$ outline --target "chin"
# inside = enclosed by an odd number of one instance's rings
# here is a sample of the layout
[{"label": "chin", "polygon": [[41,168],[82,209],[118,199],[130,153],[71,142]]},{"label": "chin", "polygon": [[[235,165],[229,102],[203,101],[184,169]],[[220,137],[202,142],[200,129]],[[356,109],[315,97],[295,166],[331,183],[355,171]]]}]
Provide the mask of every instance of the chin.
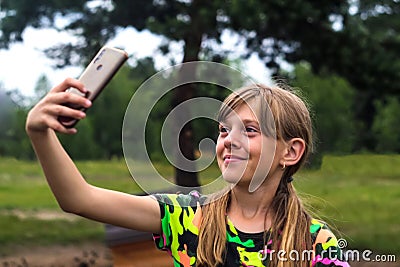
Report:
[{"label": "chin", "polygon": [[225,181],[230,184],[233,185],[237,184],[239,182],[240,178],[240,177],[238,178],[237,176],[233,177],[228,175],[222,175],[222,176],[224,180]]},{"label": "chin", "polygon": [[226,169],[222,171],[222,178],[224,178],[225,182],[232,184],[236,184],[240,179],[240,173],[234,171],[232,170]]},{"label": "chin", "polygon": [[238,183],[243,177],[243,171],[233,170],[226,169],[222,172],[222,176],[225,181],[230,184],[234,185]]}]

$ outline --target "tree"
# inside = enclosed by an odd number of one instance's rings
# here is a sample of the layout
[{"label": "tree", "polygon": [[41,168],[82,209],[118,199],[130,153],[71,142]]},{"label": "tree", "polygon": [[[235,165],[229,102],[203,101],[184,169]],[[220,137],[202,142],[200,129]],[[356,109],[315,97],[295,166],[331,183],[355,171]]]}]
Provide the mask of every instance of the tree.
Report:
[{"label": "tree", "polygon": [[312,112],[313,122],[316,134],[315,138],[316,144],[315,154],[313,158],[314,162],[310,162],[314,166],[318,166],[322,158],[323,154],[332,153],[348,153],[353,151],[355,144],[355,136],[357,124],[355,118],[353,110],[355,90],[349,84],[345,79],[334,75],[323,75],[325,74],[316,75],[312,73],[309,64],[297,64],[292,74],[293,84],[301,90],[301,93],[309,104]]},{"label": "tree", "polygon": [[303,43],[302,53],[294,53],[294,60],[304,59],[311,63],[312,68],[315,73],[323,73],[327,70],[333,72],[349,81],[356,90],[357,104],[354,111],[357,119],[363,122],[363,127],[358,127],[358,138],[357,149],[374,149],[374,141],[371,129],[376,110],[374,103],[378,100],[384,100],[387,95],[399,95],[400,91],[396,82],[400,77],[400,56],[399,19],[400,5],[399,1],[389,0],[373,1],[349,1],[349,8],[342,11],[332,18],[332,22],[336,23],[335,34],[331,36],[328,32],[310,28],[309,33],[317,32],[317,39],[307,38],[307,42]]},{"label": "tree", "polygon": [[14,114],[15,106],[8,94],[7,95],[6,91],[1,88],[0,89],[0,122],[1,120],[0,127],[0,156],[3,156],[8,152],[9,148],[9,137]]},{"label": "tree", "polygon": [[[171,0],[149,1],[143,0],[95,1],[73,0],[75,1],[47,0],[36,1],[34,5],[25,0],[3,0],[0,4],[3,15],[1,26],[0,47],[6,47],[12,42],[21,41],[23,30],[29,26],[38,28],[51,27],[67,31],[77,36],[76,40],[47,49],[47,54],[56,60],[57,65],[61,66],[80,63],[82,56],[88,60],[101,45],[114,36],[120,28],[133,27],[139,30],[148,29],[153,33],[164,37],[165,41],[160,49],[168,54],[170,42],[183,42],[183,62],[195,61],[199,58],[218,61],[229,55],[229,51],[223,51],[220,46],[222,34],[227,31],[238,34],[244,40],[247,50],[243,52],[242,57],[256,53],[274,73],[279,73],[279,66],[282,61],[294,63],[304,60],[310,61],[313,70],[317,73],[324,70],[333,71],[348,79],[359,90],[362,101],[359,116],[369,120],[371,116],[366,108],[377,94],[376,89],[381,87],[375,73],[385,79],[384,88],[388,90],[396,90],[393,84],[398,81],[400,64],[393,64],[393,58],[397,59],[399,54],[398,22],[399,4],[398,0],[364,1],[313,1],[291,0],[252,1],[244,0],[216,1],[194,0]],[[183,154],[189,159],[193,159],[193,132],[190,124],[186,124],[180,136]],[[172,98],[172,104],[176,105],[194,96],[195,89],[194,84],[180,87]],[[192,186],[198,185],[196,174],[177,171],[178,184]],[[56,22],[59,17],[67,18],[66,22],[61,26]]]},{"label": "tree", "polygon": [[33,159],[34,153],[27,136],[25,133],[25,120],[27,113],[27,103],[30,101],[16,90],[6,92],[0,85],[0,152],[0,156],[4,156],[28,159]]},{"label": "tree", "polygon": [[400,153],[400,116],[399,118],[400,110],[400,104],[399,100],[395,97],[387,97],[384,101],[382,100],[376,101],[375,104],[377,112],[375,116],[372,128],[374,134],[376,147],[375,148],[377,152],[384,153]]},{"label": "tree", "polygon": [[[106,148],[102,147],[94,138],[95,132],[91,118],[89,117],[79,122],[77,126],[79,133],[78,135],[69,136],[63,135],[59,135],[60,142],[62,143],[69,155],[75,159],[79,160],[88,159],[97,159],[102,158],[103,154],[107,152]],[[104,126],[104,122],[102,125]]]},{"label": "tree", "polygon": [[50,81],[49,81],[48,77],[44,74],[42,74],[37,81],[35,86],[34,89],[35,96],[34,97],[32,100],[32,104],[35,104],[41,99],[50,91],[51,87]]}]

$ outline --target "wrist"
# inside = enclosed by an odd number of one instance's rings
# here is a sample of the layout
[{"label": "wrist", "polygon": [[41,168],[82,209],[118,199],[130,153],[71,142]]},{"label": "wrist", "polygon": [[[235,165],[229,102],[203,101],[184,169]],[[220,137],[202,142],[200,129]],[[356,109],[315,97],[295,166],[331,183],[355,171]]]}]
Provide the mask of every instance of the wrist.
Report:
[{"label": "wrist", "polygon": [[40,138],[41,139],[47,136],[52,132],[55,132],[52,129],[48,128],[40,130],[38,129],[34,129],[27,127],[26,128],[26,132],[29,138],[32,140]]}]

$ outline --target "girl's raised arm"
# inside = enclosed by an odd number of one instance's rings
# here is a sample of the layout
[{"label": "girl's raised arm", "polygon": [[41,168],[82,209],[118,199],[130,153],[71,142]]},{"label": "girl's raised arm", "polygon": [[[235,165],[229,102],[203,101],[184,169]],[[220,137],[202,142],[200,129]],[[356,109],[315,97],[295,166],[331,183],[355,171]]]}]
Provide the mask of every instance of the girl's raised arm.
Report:
[{"label": "girl's raised arm", "polygon": [[49,185],[60,206],[64,211],[77,214],[87,218],[102,222],[138,230],[159,233],[161,228],[160,213],[158,202],[150,197],[137,196],[96,187],[87,183],[75,165],[58,140],[55,131],[68,134],[76,134],[76,128],[66,129],[58,120],[58,116],[63,116],[81,119],[85,117],[85,113],[68,107],[62,104],[69,103],[88,108],[92,104],[84,97],[66,92],[68,88],[73,87],[85,93],[85,87],[77,80],[69,78],[54,88],[29,112],[26,123],[26,130],[43,170]]}]

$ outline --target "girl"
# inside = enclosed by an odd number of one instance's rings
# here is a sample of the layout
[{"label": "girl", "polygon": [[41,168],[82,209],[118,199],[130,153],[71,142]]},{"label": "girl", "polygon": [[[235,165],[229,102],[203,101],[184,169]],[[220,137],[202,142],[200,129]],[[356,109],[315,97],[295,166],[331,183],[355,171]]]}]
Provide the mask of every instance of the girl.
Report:
[{"label": "girl", "polygon": [[268,87],[261,85],[244,88],[233,93],[224,101],[217,119],[220,123],[216,151],[218,164],[224,178],[230,185],[225,191],[208,196],[201,196],[196,190],[188,194],[157,194],[153,196],[135,196],[92,186],[86,182],[57,139],[55,131],[70,134],[76,133],[76,129],[65,129],[57,119],[58,115],[81,119],[85,117],[85,113],[66,107],[62,103],[70,103],[88,108],[92,103],[83,97],[65,92],[68,88],[73,87],[85,93],[83,85],[75,79],[66,79],[47,94],[28,114],[26,128],[49,185],[62,209],[97,221],[153,233],[158,248],[170,251],[176,266],[350,266],[339,258],[341,254],[335,237],[325,224],[310,217],[298,197],[291,182],[293,176],[305,161],[312,147],[312,127],[309,113],[303,101],[293,93],[278,86]]}]

